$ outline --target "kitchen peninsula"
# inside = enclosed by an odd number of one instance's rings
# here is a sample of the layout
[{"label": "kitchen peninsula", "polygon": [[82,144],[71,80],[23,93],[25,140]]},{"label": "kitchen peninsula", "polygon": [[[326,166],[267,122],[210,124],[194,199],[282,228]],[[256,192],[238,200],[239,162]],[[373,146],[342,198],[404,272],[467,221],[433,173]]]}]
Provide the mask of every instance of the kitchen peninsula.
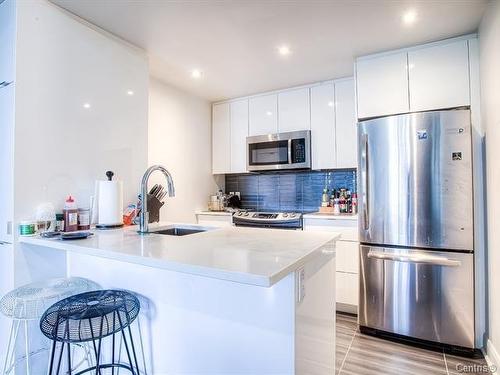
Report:
[{"label": "kitchen peninsula", "polygon": [[42,252],[45,258],[54,256],[54,263],[65,264],[66,275],[86,277],[95,281],[105,288],[125,288],[142,296],[141,330],[146,362],[151,364],[150,374],[285,374],[304,373],[333,374],[335,367],[335,242],[339,236],[335,233],[291,231],[227,227],[218,229],[193,225],[182,226],[183,231],[199,232],[181,236],[158,233],[172,233],[174,225],[163,224],[150,227],[151,234],[139,235],[136,227],[98,232],[86,240],[66,241],[36,237],[19,238],[23,245],[25,258],[36,257]]}]

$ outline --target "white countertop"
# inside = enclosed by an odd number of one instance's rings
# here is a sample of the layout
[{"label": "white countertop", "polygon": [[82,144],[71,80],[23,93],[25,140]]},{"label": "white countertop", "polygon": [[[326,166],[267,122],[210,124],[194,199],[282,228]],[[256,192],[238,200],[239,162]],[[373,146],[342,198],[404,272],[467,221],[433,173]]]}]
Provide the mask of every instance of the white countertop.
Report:
[{"label": "white countertop", "polygon": [[315,213],[311,213],[305,214],[304,213],[303,218],[308,219],[310,218],[315,219],[340,220],[354,220],[352,221],[358,220],[358,215],[347,214],[343,214],[337,215],[327,213],[313,212]]},{"label": "white countertop", "polygon": [[[330,244],[341,236],[337,232],[313,232],[233,227],[217,228],[209,231],[183,236],[173,236],[156,234],[138,235],[136,226],[122,229],[95,231],[93,236],[83,240],[64,241],[59,239],[45,239],[38,236],[32,237],[20,237],[19,241],[23,243],[90,255],[174,271],[267,287],[274,284],[290,273],[301,267],[310,259],[324,251],[330,251],[322,247]],[[163,223],[159,225],[150,225],[150,230],[162,228],[173,224]],[[197,227],[201,226],[188,224],[175,224],[184,226]]]}]

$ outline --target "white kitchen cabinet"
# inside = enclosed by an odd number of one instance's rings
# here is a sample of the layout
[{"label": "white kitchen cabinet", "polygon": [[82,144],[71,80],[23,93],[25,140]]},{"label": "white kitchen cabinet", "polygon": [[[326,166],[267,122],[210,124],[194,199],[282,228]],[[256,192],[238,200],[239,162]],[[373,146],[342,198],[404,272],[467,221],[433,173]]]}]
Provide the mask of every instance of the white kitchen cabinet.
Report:
[{"label": "white kitchen cabinet", "polygon": [[230,104],[228,103],[214,104],[212,108],[213,113],[212,128],[212,170],[213,174],[219,174],[230,173],[231,169],[231,137],[230,114]]},{"label": "white kitchen cabinet", "polygon": [[305,231],[326,231],[340,233],[341,237],[336,243],[336,310],[351,313],[357,313],[359,286],[359,253],[358,230],[358,223],[357,216],[344,217],[325,214],[306,214],[303,218],[304,222],[303,225]]},{"label": "white kitchen cabinet", "polygon": [[249,135],[251,136],[258,135],[273,134],[278,132],[277,109],[277,94],[271,94],[250,98],[249,103]]},{"label": "white kitchen cabinet", "polygon": [[354,241],[345,241],[341,239],[340,241],[337,241],[336,251],[336,255],[337,269],[340,271],[349,273],[358,274],[359,262],[359,243]]},{"label": "white kitchen cabinet", "polygon": [[16,22],[16,5],[15,0],[6,0],[0,3],[0,82],[0,89],[3,82],[13,82],[15,79],[15,44]]},{"label": "white kitchen cabinet", "polygon": [[392,54],[362,58],[356,61],[357,108],[358,110],[358,118],[365,118],[409,112],[408,76],[407,65],[407,52],[398,52]]},{"label": "white kitchen cabinet", "polygon": [[358,300],[359,296],[359,278],[358,274],[347,273],[336,271],[336,291],[337,311],[341,311],[351,313],[357,313]]},{"label": "white kitchen cabinet", "polygon": [[[335,100],[334,93],[335,91],[333,81],[325,84],[311,87],[311,129],[312,169],[331,169],[336,167],[336,148],[335,125],[335,110],[334,106]],[[352,100],[354,104],[354,96]]]},{"label": "white kitchen cabinet", "polygon": [[197,223],[200,225],[215,227],[224,227],[232,225],[232,214],[228,212],[218,212],[203,211],[196,212]]},{"label": "white kitchen cabinet", "polygon": [[311,127],[310,122],[310,106],[309,89],[307,86],[306,88],[294,89],[281,92],[278,95],[278,120],[279,122],[278,129],[279,133],[306,130],[310,130]]},{"label": "white kitchen cabinet", "polygon": [[12,242],[13,203],[13,171],[14,167],[13,163],[14,143],[14,121],[15,103],[14,99],[15,93],[15,83],[8,86],[0,88],[0,114],[1,118],[0,129],[0,241]]},{"label": "white kitchen cabinet", "polygon": [[230,153],[230,167],[231,173],[242,173],[246,172],[246,153],[247,155],[246,146],[246,137],[248,136],[249,116],[248,109],[249,103],[248,99],[245,99],[236,101],[230,103],[230,130],[231,134]]},{"label": "white kitchen cabinet", "polygon": [[357,123],[355,107],[355,94],[354,79],[349,78],[335,81],[335,117],[336,161],[336,168],[357,168]]},{"label": "white kitchen cabinet", "polygon": [[469,84],[469,57],[467,40],[459,40],[451,43],[416,49],[408,52],[409,75],[410,111],[419,111],[449,108],[470,105]]}]

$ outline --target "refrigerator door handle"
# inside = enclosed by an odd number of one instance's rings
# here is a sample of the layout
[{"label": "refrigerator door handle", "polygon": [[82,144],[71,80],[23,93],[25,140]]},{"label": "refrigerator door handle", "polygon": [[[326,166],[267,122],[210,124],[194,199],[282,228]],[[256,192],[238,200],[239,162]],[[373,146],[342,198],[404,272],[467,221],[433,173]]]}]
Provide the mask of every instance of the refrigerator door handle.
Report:
[{"label": "refrigerator door handle", "polygon": [[364,180],[363,203],[363,217],[364,229],[367,230],[369,229],[369,175],[368,144],[368,135],[364,133],[363,137],[362,160],[363,164],[361,173]]},{"label": "refrigerator door handle", "polygon": [[411,263],[417,263],[434,265],[443,266],[456,267],[461,266],[462,263],[460,261],[440,256],[436,256],[417,254],[410,255],[408,254],[399,254],[376,251],[370,250],[367,255],[368,258],[372,258],[377,259]]},{"label": "refrigerator door handle", "polygon": [[292,139],[288,139],[287,150],[288,164],[292,164],[293,163],[292,158]]}]

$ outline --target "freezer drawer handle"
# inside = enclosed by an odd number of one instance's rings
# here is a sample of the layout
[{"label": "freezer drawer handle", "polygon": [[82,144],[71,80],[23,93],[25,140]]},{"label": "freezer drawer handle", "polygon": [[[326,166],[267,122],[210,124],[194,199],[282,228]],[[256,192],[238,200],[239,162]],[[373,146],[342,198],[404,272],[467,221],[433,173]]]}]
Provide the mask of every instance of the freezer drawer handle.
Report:
[{"label": "freezer drawer handle", "polygon": [[422,255],[402,255],[391,253],[380,252],[374,251],[369,251],[367,256],[370,258],[385,260],[395,261],[399,262],[418,263],[443,266],[457,267],[461,265],[460,261],[438,256]]}]

